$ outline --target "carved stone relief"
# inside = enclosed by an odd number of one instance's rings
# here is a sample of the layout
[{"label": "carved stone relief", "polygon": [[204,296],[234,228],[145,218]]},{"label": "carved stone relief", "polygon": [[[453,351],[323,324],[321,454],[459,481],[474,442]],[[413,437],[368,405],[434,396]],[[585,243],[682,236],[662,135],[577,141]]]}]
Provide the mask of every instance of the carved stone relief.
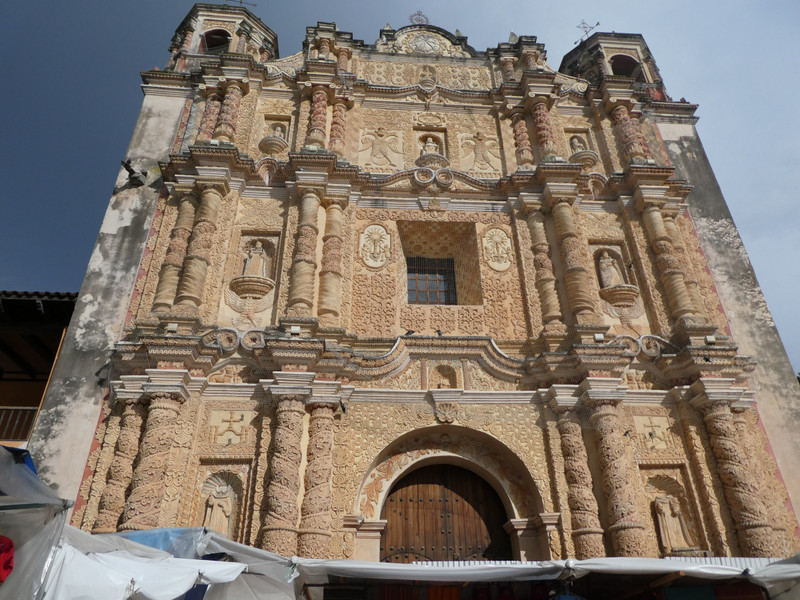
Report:
[{"label": "carved stone relief", "polygon": [[511,240],[507,233],[501,228],[490,228],[484,233],[482,241],[484,259],[489,266],[496,271],[502,272],[507,270],[511,265],[513,261],[513,252],[511,244]]},{"label": "carved stone relief", "polygon": [[459,146],[461,150],[461,165],[464,170],[474,172],[478,177],[488,171],[489,176],[497,174],[501,169],[501,164],[499,143],[496,137],[488,137],[483,132],[479,131],[473,134],[463,133],[458,134]]},{"label": "carved stone relief", "polygon": [[388,131],[381,126],[374,130],[367,129],[361,131],[361,141],[359,147],[358,163],[373,172],[392,172],[403,168],[403,132],[399,130]]},{"label": "carved stone relief", "polygon": [[385,265],[387,261],[391,259],[391,236],[383,226],[378,224],[373,224],[366,227],[360,235],[359,254],[364,263],[369,267],[374,268],[379,268]]}]

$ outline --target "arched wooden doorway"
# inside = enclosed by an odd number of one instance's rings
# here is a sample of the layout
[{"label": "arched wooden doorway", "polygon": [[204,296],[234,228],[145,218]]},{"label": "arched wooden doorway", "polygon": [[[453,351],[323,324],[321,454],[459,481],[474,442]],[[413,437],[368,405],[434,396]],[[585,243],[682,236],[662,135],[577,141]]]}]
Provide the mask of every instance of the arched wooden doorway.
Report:
[{"label": "arched wooden doorway", "polygon": [[415,470],[396,483],[386,499],[380,517],[388,522],[381,538],[380,561],[385,562],[407,563],[415,561],[486,560],[507,560],[512,558],[510,539],[503,526],[508,519],[503,505],[496,491],[484,480],[469,470],[446,464],[438,464]]}]

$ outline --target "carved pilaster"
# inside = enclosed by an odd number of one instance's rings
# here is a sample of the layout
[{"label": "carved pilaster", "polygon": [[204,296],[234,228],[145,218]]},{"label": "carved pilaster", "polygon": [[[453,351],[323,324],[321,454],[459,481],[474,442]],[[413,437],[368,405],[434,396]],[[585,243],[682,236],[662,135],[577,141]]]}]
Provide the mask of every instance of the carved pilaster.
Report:
[{"label": "carved pilaster", "polygon": [[301,507],[301,518],[299,532],[298,555],[305,557],[327,558],[330,553],[332,490],[331,489],[334,403],[316,402],[311,405],[307,459],[305,474],[305,493]]},{"label": "carved pilaster", "polygon": [[563,330],[563,319],[557,292],[555,275],[551,258],[551,248],[546,235],[544,220],[544,215],[538,207],[527,210],[526,219],[531,238],[535,270],[535,283],[539,297],[542,313],[542,319],[546,330]]},{"label": "carved pilaster", "polygon": [[581,322],[585,316],[591,317],[594,313],[594,304],[590,292],[589,275],[581,259],[581,245],[574,219],[574,215],[570,197],[561,197],[555,196],[550,198],[550,209],[557,233],[564,272],[564,277],[569,305],[574,316]]},{"label": "carved pilaster", "polygon": [[116,443],[113,460],[109,470],[107,482],[100,499],[97,518],[92,529],[92,533],[109,533],[117,531],[117,526],[125,505],[125,493],[131,481],[133,473],[133,464],[139,449],[139,443],[145,410],[141,397],[123,399],[124,407],[120,422],[120,432]]},{"label": "carved pilaster", "polygon": [[232,81],[226,85],[224,99],[219,114],[214,131],[213,138],[220,141],[232,143],[234,139],[241,100],[245,92],[241,83],[237,81]]},{"label": "carved pilaster", "polygon": [[649,149],[643,136],[639,122],[631,117],[628,106],[624,104],[619,104],[611,110],[611,116],[615,132],[622,146],[623,151],[628,161],[632,163],[644,162],[651,157]]},{"label": "carved pilaster", "polygon": [[533,155],[525,116],[523,111],[517,110],[511,116],[512,127],[515,143],[515,152],[518,168],[523,169],[529,168],[533,161]]},{"label": "carved pilaster", "polygon": [[150,392],[145,427],[140,447],[137,465],[133,473],[131,484],[131,491],[126,503],[120,530],[134,530],[152,528],[159,526],[160,509],[165,490],[164,476],[170,449],[175,438],[177,417],[186,397],[184,393],[168,392]]},{"label": "carved pilaster", "polygon": [[201,305],[207,271],[211,260],[211,250],[217,228],[216,224],[219,210],[223,197],[221,191],[214,186],[206,186],[202,191],[198,207],[195,214],[193,229],[186,259],[177,290],[176,304],[191,309],[195,309]]},{"label": "carved pilaster", "polygon": [[333,106],[329,140],[329,150],[335,153],[339,158],[343,158],[345,153],[346,116],[347,110],[347,106],[346,101],[341,99],[336,101]]},{"label": "carved pilaster", "polygon": [[585,391],[581,401],[590,409],[590,421],[595,431],[598,454],[602,475],[602,486],[607,498],[607,507],[609,519],[609,530],[615,556],[646,556],[648,552],[647,535],[643,517],[638,510],[636,484],[639,478],[629,460],[626,449],[626,440],[621,429],[618,412],[622,392],[615,388],[619,381],[615,379],[588,378],[582,385]]},{"label": "carved pilaster", "polygon": [[320,286],[318,314],[322,323],[328,326],[337,326],[340,312],[341,296],[343,232],[342,233],[343,207],[344,201],[330,199],[326,200],[326,222],[323,240],[322,259],[320,273]]},{"label": "carved pilaster", "polygon": [[311,95],[308,130],[305,141],[305,146],[315,146],[325,148],[326,142],[325,132],[327,123],[327,105],[328,95],[326,89],[322,86],[313,86]]},{"label": "carved pilaster", "polygon": [[198,131],[194,144],[202,144],[211,139],[219,116],[222,104],[222,97],[218,92],[214,91],[208,95]]},{"label": "carved pilaster", "polygon": [[560,434],[565,474],[568,486],[568,502],[571,514],[572,534],[576,558],[580,560],[605,556],[605,549],[603,541],[603,531],[599,519],[598,505],[592,489],[592,479],[588,463],[588,457],[584,443],[580,422],[574,412],[563,409],[559,411],[558,428]]},{"label": "carved pilaster", "polygon": [[642,219],[656,259],[656,265],[660,280],[663,284],[672,317],[676,319],[693,314],[693,306],[685,284],[684,275],[669,235],[664,224],[661,209],[658,203],[650,202],[640,199],[637,204],[642,213]]},{"label": "carved pilaster", "polygon": [[[274,386],[269,390],[276,402],[275,427],[269,460],[268,480],[266,484],[265,507],[260,534],[261,548],[287,556],[292,556],[297,552],[298,498],[300,487],[299,467],[302,459],[301,442],[303,431],[303,418],[305,414],[305,400],[311,390],[300,386]],[[313,378],[313,374],[302,373],[297,376]]]},{"label": "carved pilaster", "polygon": [[166,312],[171,306],[175,298],[179,281],[181,269],[185,259],[195,217],[195,211],[198,200],[196,194],[193,190],[184,194],[180,199],[176,221],[171,233],[169,246],[159,275],[159,279],[155,294],[152,312]]},{"label": "carved pilaster", "polygon": [[320,198],[314,189],[301,189],[300,212],[294,257],[291,274],[287,312],[288,316],[311,316],[311,311],[313,304],[316,268],[317,264],[316,254],[318,230],[317,222]]},{"label": "carved pilaster", "polygon": [[737,529],[742,552],[747,556],[758,556],[762,557],[777,556],[784,550],[784,542],[770,524],[768,515],[762,499],[759,483],[747,464],[746,450],[741,444],[730,407],[731,402],[739,399],[744,390],[731,387],[732,380],[721,379],[715,380],[702,379],[691,386],[695,395],[691,403],[702,415],[709,437],[711,448],[715,458],[729,508]]},{"label": "carved pilaster", "polygon": [[543,160],[551,159],[557,155],[556,148],[555,138],[549,116],[549,112],[547,102],[543,99],[537,98],[532,109],[535,130],[538,144],[542,151]]}]

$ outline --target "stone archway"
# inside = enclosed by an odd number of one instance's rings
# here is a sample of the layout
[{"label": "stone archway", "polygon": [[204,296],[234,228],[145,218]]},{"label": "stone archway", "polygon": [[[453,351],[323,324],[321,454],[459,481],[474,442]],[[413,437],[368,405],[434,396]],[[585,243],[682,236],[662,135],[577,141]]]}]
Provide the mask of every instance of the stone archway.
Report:
[{"label": "stone archway", "polygon": [[355,559],[378,561],[380,557],[380,540],[387,521],[380,518],[383,507],[396,483],[415,470],[435,464],[445,464],[466,469],[487,483],[496,493],[508,518],[503,528],[510,534],[513,558],[524,560],[541,560],[559,557],[557,551],[551,552],[553,536],[561,538],[558,530],[559,514],[544,513],[540,494],[534,481],[521,459],[503,444],[488,434],[461,427],[437,426],[411,432],[394,441],[380,453],[363,479],[354,509],[354,515],[347,520],[355,535]]}]

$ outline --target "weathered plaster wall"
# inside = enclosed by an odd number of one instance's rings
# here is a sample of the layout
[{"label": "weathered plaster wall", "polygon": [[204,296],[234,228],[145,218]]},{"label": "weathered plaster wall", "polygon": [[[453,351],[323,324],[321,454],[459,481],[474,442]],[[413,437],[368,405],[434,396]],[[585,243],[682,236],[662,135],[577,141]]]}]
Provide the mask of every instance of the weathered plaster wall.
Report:
[{"label": "weathered plaster wall", "polygon": [[29,447],[43,479],[55,488],[62,497],[72,499],[76,496],[109,380],[108,363],[113,346],[120,338],[137,271],[161,186],[161,178],[157,163],[166,159],[174,139],[184,102],[184,97],[146,95],[126,156],[132,160],[132,165],[137,171],[148,170],[147,185],[137,188],[126,187],[127,173],[121,168],[91,257],[69,328],[44,401],[32,434]]},{"label": "weathered plaster wall", "polygon": [[755,388],[759,412],[795,509],[800,505],[800,442],[797,432],[800,427],[800,388],[739,235],[696,131],[692,124],[659,123],[659,128],[671,161],[676,167],[678,177],[686,178],[694,188],[689,198],[689,209],[730,324],[731,331],[741,354],[756,357],[758,365],[751,379]]}]

